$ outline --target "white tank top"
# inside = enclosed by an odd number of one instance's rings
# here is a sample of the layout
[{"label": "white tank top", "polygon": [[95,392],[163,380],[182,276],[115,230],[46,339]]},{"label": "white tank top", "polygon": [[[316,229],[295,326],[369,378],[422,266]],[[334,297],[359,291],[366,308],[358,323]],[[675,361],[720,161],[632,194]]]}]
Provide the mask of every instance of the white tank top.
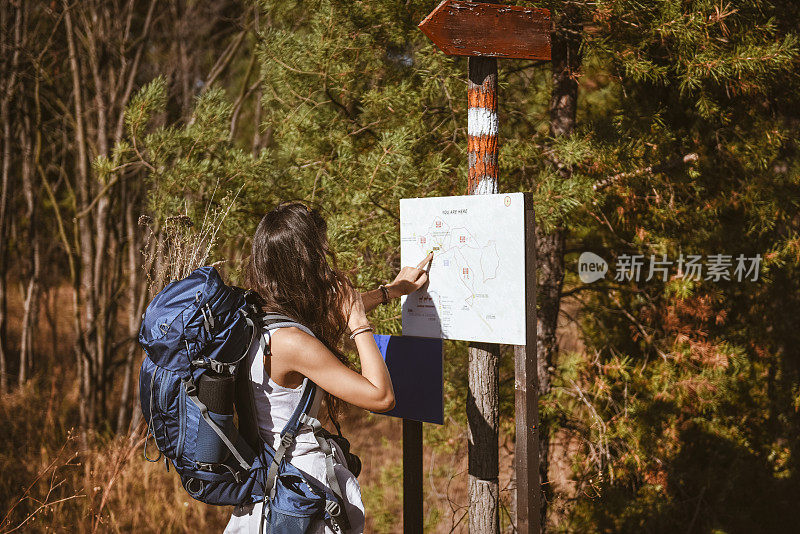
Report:
[{"label": "white tank top", "polygon": [[[270,443],[276,448],[279,443],[279,436],[301,400],[303,384],[295,388],[288,388],[280,385],[273,381],[266,371],[264,364],[264,354],[260,343],[254,343],[248,354],[248,364],[255,407],[255,413],[260,435],[265,442]],[[319,448],[316,438],[310,428],[303,425],[296,437],[296,446],[287,450],[289,456],[307,453]],[[308,414],[312,417],[317,418],[324,392],[318,387],[311,410]],[[264,334],[268,341],[271,335],[265,330]]]}]

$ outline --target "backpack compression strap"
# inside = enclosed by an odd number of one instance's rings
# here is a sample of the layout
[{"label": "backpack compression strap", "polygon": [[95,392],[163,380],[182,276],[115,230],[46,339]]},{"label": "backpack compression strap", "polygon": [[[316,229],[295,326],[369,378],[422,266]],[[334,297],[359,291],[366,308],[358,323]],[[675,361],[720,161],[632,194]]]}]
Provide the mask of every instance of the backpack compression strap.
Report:
[{"label": "backpack compression strap", "polygon": [[[228,437],[223,430],[211,417],[207,408],[197,395],[197,386],[191,378],[182,382],[186,391],[187,397],[190,401],[194,403],[200,411],[203,418],[229,450],[244,471],[249,471],[251,466],[244,458],[240,451]],[[260,333],[257,327],[253,327],[253,335],[248,349],[240,359],[236,363],[242,360],[248,354],[250,349],[256,341]],[[239,476],[234,472],[234,476]]]},{"label": "backpack compression strap", "polygon": [[300,418],[301,422],[311,427],[320,448],[323,452],[325,456],[326,466],[326,476],[328,485],[338,498],[340,502],[326,500],[326,509],[333,519],[338,522],[342,531],[349,529],[349,521],[346,514],[339,503],[345,502],[344,492],[335,473],[334,460],[334,451],[322,433],[323,429],[320,420],[303,413]]},{"label": "backpack compression strap", "polygon": [[193,402],[200,411],[203,418],[229,450],[244,471],[250,470],[251,466],[245,459],[233,443],[215,421],[210,417],[208,408],[201,402],[197,396],[197,387],[193,382],[185,381],[184,385],[187,394],[187,398]]}]

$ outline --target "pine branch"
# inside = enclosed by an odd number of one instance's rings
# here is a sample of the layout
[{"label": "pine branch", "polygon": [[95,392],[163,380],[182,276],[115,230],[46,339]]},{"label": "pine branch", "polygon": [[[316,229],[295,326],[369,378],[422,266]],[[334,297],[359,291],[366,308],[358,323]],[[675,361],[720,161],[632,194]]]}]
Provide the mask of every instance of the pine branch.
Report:
[{"label": "pine branch", "polygon": [[601,191],[617,183],[633,178],[644,175],[653,175],[677,169],[687,165],[692,165],[698,161],[699,157],[697,153],[689,153],[684,156],[658,165],[653,165],[627,172],[619,173],[605,178],[595,183],[591,188],[595,191]]}]

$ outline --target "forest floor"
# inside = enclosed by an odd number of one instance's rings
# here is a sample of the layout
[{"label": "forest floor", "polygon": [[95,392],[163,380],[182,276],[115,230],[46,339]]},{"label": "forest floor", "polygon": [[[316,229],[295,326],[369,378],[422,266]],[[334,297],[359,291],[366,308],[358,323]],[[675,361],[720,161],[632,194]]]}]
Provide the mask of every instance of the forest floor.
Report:
[{"label": "forest floor", "polygon": [[[142,457],[142,428],[136,429],[130,438],[99,431],[84,448],[76,430],[78,418],[78,392],[74,372],[70,314],[58,312],[70,309],[69,289],[53,292],[43,306],[36,346],[36,377],[0,398],[0,417],[4,422],[0,443],[0,532],[18,531],[99,532],[221,532],[231,512],[231,507],[213,507],[190,499],[173,471],[167,472],[163,463],[147,463]],[[364,464],[359,480],[367,513],[367,533],[389,533],[402,532],[402,422],[398,419],[373,414],[351,407],[342,414],[342,429]],[[467,436],[463,418],[445,413],[445,426],[424,424],[424,495],[425,533],[467,532]],[[501,525],[510,531],[509,518],[512,513],[513,433],[511,424],[501,426],[500,447]],[[8,340],[18,340],[20,301],[12,290],[9,301]],[[558,488],[569,488],[569,465],[555,464],[550,474]],[[566,324],[561,346],[569,350],[580,349],[575,328]]]}]

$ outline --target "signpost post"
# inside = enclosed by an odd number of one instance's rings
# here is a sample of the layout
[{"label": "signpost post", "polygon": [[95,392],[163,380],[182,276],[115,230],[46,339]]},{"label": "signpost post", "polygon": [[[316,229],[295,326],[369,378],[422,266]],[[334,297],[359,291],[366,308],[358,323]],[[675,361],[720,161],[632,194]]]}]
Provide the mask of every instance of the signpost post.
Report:
[{"label": "signpost post", "polygon": [[424,524],[423,505],[423,422],[442,425],[444,421],[443,396],[443,357],[441,340],[402,336],[376,335],[375,340],[386,362],[394,387],[396,407],[383,414],[402,418],[403,490],[403,532],[410,534],[422,533]]},{"label": "signpost post", "polygon": [[402,424],[403,472],[403,520],[404,534],[423,533],[424,518],[423,503],[423,431],[422,422],[404,418]]},{"label": "signpost post", "polygon": [[[499,192],[498,171],[497,58],[550,60],[550,15],[548,10],[452,0],[445,0],[419,24],[420,29],[447,55],[469,56],[468,107],[468,155],[469,159],[468,194],[490,194]],[[490,534],[499,533],[498,440],[498,375],[499,344],[472,343],[469,349],[469,391],[467,405],[469,432],[469,531]],[[526,195],[526,346],[515,348],[515,412],[516,432],[515,465],[517,486],[516,503],[516,532],[534,533],[540,531],[539,506],[537,379],[535,300],[535,268],[532,205]]]}]

